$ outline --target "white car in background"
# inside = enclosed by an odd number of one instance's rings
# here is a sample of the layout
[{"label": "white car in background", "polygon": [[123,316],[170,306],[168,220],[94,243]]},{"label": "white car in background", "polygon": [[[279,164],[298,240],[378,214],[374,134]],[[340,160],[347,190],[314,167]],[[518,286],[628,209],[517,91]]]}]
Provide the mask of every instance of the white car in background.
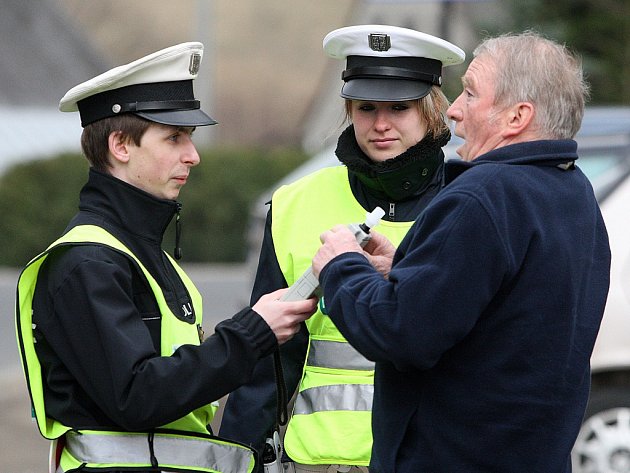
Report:
[{"label": "white car in background", "polygon": [[[573,451],[572,459],[574,473],[630,473],[630,107],[588,107],[585,113],[581,129],[577,136],[579,158],[577,164],[591,180],[603,214],[609,235],[612,254],[610,291],[600,330],[591,359],[592,375],[592,390],[584,421]],[[264,204],[271,198],[271,189],[253,206],[250,222],[250,253],[248,259],[253,274],[258,258],[267,208]],[[325,150],[288,175],[273,188],[291,182],[321,167],[339,165],[333,147]],[[458,157],[455,152],[462,140],[454,136],[444,150],[447,159]]]},{"label": "white car in background", "polygon": [[577,473],[630,473],[630,132],[630,108],[596,108],[587,110],[581,131],[577,138],[579,158],[577,163],[592,181],[608,231],[612,255],[610,289],[603,319],[591,359],[592,375],[592,388],[585,419],[573,450],[573,470]]}]

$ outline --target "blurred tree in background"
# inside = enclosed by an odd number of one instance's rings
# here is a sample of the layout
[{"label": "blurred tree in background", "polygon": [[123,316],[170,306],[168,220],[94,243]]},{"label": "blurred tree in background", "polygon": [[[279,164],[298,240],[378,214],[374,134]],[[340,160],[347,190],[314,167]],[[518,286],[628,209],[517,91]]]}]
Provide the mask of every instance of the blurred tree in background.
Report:
[{"label": "blurred tree in background", "polygon": [[630,76],[630,0],[573,0],[569,1],[545,0],[510,0],[504,3],[509,12],[507,16],[512,25],[502,25],[502,31],[521,31],[525,29],[532,29],[564,43],[571,49],[579,53],[582,58],[586,77],[591,86],[591,104],[630,104],[630,88],[625,84]]},{"label": "blurred tree in background", "polygon": [[[237,262],[244,261],[248,251],[247,236],[251,206],[257,198],[295,168],[307,160],[308,156],[302,152],[293,149],[259,150],[215,150],[201,156],[201,165],[194,169],[187,184],[182,190],[178,199],[183,205],[181,214],[183,259],[188,262]],[[171,252],[174,242],[174,227],[166,232],[164,249]]]},{"label": "blurred tree in background", "polygon": [[[247,254],[247,232],[250,208],[254,200],[292,170],[308,158],[302,152],[288,149],[266,150],[231,150],[200,150],[201,164],[192,171],[188,184],[182,189],[178,200],[183,204],[181,215],[183,262],[242,262]],[[0,266],[22,267],[58,237],[77,210],[79,193],[87,178],[89,163],[79,154],[65,154],[56,158],[30,162],[11,167],[0,178],[0,231],[3,243],[0,247]],[[174,227],[172,223],[165,236],[163,248],[171,254],[174,246]]]},{"label": "blurred tree in background", "polygon": [[79,191],[86,180],[88,171],[88,163],[81,155],[65,154],[53,159],[48,159],[16,165],[5,172],[0,178],[0,213],[3,217],[0,221],[0,233],[3,243],[0,247],[0,266],[23,266],[32,258],[42,251],[59,236],[77,209]]}]

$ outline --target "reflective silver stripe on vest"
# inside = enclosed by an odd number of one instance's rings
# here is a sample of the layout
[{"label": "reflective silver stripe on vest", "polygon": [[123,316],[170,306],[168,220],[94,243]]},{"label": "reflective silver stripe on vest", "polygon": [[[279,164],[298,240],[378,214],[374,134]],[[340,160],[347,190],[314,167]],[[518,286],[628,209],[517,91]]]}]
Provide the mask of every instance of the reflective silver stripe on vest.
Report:
[{"label": "reflective silver stripe on vest", "polygon": [[[187,471],[194,471],[198,468],[226,473],[240,473],[248,471],[253,452],[245,448],[231,445],[222,445],[198,438],[156,433],[153,440],[153,452],[159,466],[175,466]],[[78,434],[71,431],[66,434],[66,447],[71,455],[82,463],[123,465],[128,466],[151,466],[151,459],[147,434],[133,434],[129,433],[111,435],[95,434]]]},{"label": "reflective silver stripe on vest", "polygon": [[298,393],[294,408],[294,414],[308,415],[316,412],[331,411],[371,411],[373,398],[374,387],[370,384],[341,384],[339,385],[329,385],[310,388]]},{"label": "reflective silver stripe on vest", "polygon": [[341,369],[367,371],[373,371],[375,368],[375,363],[368,360],[347,342],[342,342],[311,339],[307,362],[307,366],[337,369]]}]

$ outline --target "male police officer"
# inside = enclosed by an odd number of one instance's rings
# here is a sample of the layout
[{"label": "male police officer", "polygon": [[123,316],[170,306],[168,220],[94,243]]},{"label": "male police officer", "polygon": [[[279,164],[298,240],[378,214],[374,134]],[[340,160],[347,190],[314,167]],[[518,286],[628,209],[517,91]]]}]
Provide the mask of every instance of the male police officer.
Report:
[{"label": "male police officer", "polygon": [[174,216],[179,220],[180,204],[175,200],[199,157],[190,137],[195,128],[217,123],[201,110],[192,88],[202,58],[203,44],[191,42],[171,47],[105,73],[71,89],[60,102],[61,111],[79,111],[83,127],[82,148],[91,166],[88,182],[81,191],[79,210],[62,236],[25,268],[18,281],[17,335],[34,410],[41,434],[48,439],[59,439],[53,462],[59,473],[91,468],[109,472],[132,468],[136,471],[251,472],[256,462],[252,449],[211,436],[207,427],[217,409],[213,402],[249,379],[255,363],[291,337],[314,309],[314,301],[280,302],[281,291],[261,297],[257,303],[218,325],[214,335],[203,341],[201,335],[202,302],[198,290],[174,260],[161,249],[163,233]]}]

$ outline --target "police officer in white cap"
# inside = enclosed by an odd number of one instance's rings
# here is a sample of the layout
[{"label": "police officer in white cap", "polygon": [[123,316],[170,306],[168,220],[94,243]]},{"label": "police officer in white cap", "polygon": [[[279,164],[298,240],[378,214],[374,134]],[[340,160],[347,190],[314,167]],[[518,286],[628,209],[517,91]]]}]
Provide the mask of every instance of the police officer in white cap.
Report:
[{"label": "police officer in white cap", "polygon": [[[82,148],[91,166],[88,181],[81,191],[79,210],[60,238],[27,265],[18,280],[17,322],[18,341],[37,423],[43,436],[53,441],[50,471],[123,471],[252,472],[257,458],[252,448],[212,437],[208,427],[216,410],[216,400],[248,380],[256,363],[290,338],[315,308],[315,301],[279,302],[282,291],[261,297],[257,303],[218,325],[214,334],[203,341],[201,295],[173,258],[161,249],[163,233],[174,216],[178,221],[181,205],[175,200],[200,158],[191,139],[195,127],[215,124],[192,94],[203,51],[203,45],[193,42],[173,46],[109,71],[71,89],[60,102],[61,111],[79,111],[83,127]],[[181,257],[178,243],[175,258]]]},{"label": "police officer in white cap", "polygon": [[[395,242],[400,242],[417,217],[441,188],[444,156],[441,148],[451,139],[445,117],[448,101],[440,89],[443,67],[464,62],[464,52],[449,42],[415,30],[383,25],[362,25],[343,28],[331,32],[324,38],[323,47],[328,56],[346,61],[341,92],[349,125],[339,136],[336,155],[343,166],[322,169],[277,190],[272,199],[252,300],[269,291],[292,284],[309,265],[320,244],[319,235],[335,224],[364,221],[366,213],[379,206],[387,212],[377,229]],[[331,472],[366,471],[370,460],[372,442],[371,423],[374,365],[350,346],[325,314],[325,303],[306,323],[300,333],[280,350],[288,393],[297,392],[294,408],[286,430],[284,446],[297,471],[322,471]],[[254,381],[230,394],[222,420],[220,435],[260,448],[277,426],[273,364],[269,358],[258,363]]]}]

